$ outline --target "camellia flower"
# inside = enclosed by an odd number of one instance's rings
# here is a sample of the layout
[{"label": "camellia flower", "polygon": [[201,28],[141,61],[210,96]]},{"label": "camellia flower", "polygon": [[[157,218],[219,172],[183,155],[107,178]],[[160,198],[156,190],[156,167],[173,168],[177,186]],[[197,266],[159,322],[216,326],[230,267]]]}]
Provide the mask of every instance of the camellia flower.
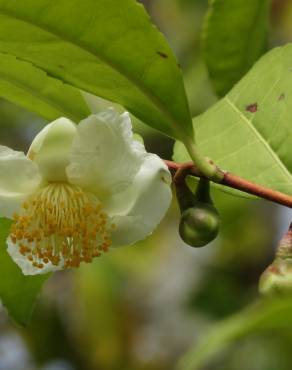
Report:
[{"label": "camellia flower", "polygon": [[165,164],[158,156],[146,152],[143,144],[133,139],[130,117],[127,112],[119,115],[112,108],[86,118],[77,125],[68,119],[61,118],[49,124],[35,137],[26,156],[22,153],[0,146],[0,216],[14,219],[7,242],[9,254],[27,276],[70,267],[78,267],[81,262],[91,262],[93,258],[99,256],[111,247],[131,244],[148,236],[161,220],[170,204],[171,196],[170,184],[171,176]]}]

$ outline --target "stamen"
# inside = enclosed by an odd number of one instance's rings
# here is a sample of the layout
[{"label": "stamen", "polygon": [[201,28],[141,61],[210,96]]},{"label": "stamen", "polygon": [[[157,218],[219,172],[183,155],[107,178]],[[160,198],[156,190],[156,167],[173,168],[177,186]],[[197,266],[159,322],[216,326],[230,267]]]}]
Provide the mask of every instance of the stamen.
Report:
[{"label": "stamen", "polygon": [[79,267],[81,262],[91,262],[93,258],[100,256],[102,252],[107,252],[112,242],[110,238],[111,231],[115,228],[115,225],[110,223],[108,215],[104,212],[102,204],[99,201],[93,194],[82,191],[80,187],[72,185],[60,183],[54,183],[49,185],[30,197],[23,203],[21,213],[13,215],[14,223],[11,228],[11,241],[19,248],[19,252],[34,266],[41,269],[50,262],[54,265],[60,265],[65,268],[74,267]]}]

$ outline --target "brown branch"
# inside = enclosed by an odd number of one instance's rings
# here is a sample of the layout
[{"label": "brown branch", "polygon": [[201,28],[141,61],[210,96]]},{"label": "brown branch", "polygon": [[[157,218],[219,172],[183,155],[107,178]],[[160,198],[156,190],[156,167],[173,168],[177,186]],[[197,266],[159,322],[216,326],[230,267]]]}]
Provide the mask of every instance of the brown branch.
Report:
[{"label": "brown branch", "polygon": [[[292,196],[274,190],[251,182],[231,173],[222,171],[223,177],[220,184],[231,188],[239,190],[246,193],[251,194],[264,199],[280,204],[287,207],[292,208]],[[181,164],[174,162],[165,160],[164,161],[172,173],[174,182],[184,181],[184,177],[189,174],[198,177],[202,177],[202,175],[194,165],[192,162],[188,162]]]}]

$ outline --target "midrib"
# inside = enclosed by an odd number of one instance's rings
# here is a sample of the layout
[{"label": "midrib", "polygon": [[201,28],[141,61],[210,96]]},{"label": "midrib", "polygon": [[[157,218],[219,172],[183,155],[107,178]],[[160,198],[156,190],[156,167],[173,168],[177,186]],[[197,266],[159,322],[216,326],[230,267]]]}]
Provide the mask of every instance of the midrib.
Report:
[{"label": "midrib", "polygon": [[59,112],[60,114],[77,121],[80,120],[80,117],[78,118],[73,115],[72,112],[67,111],[63,109],[60,105],[53,101],[40,94],[35,90],[31,88],[26,85],[24,85],[18,81],[9,77],[6,75],[1,71],[0,72],[0,80],[1,78],[4,82],[5,81],[11,85],[16,87],[26,92],[40,101],[48,105]]},{"label": "midrib", "polygon": [[255,135],[258,139],[261,144],[265,146],[268,152],[273,159],[279,166],[282,170],[285,175],[289,180],[290,181],[292,181],[292,176],[291,174],[280,159],[273,149],[264,139],[252,124],[246,117],[237,107],[230,99],[229,99],[227,95],[224,99],[235,112],[239,115],[242,120],[246,122],[251,130]]}]

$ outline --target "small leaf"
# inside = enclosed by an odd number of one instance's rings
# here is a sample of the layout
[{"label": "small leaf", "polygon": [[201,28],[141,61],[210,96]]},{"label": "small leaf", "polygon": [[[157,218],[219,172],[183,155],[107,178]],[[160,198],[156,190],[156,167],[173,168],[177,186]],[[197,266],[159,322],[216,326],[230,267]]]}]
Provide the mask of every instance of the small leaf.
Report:
[{"label": "small leaf", "polygon": [[29,322],[35,303],[37,297],[42,287],[43,283],[47,280],[50,275],[28,276],[24,276],[19,268],[11,259],[6,250],[6,240],[8,236],[11,223],[9,219],[0,218],[0,299],[8,311],[9,315],[20,325],[25,325]]},{"label": "small leaf", "polygon": [[20,2],[16,0],[0,0],[0,51],[13,55],[20,59],[29,61],[52,76],[78,88],[122,105],[147,124],[171,136],[177,137],[192,135],[192,124],[181,72],[173,53],[160,32],[152,24],[142,5],[135,0],[85,0],[81,1],[77,0],[24,0]]},{"label": "small leaf", "polygon": [[204,31],[204,56],[212,83],[216,92],[220,96],[225,95],[234,85],[249,69],[254,63],[263,53],[266,49],[267,41],[270,0],[237,0],[236,3],[232,0],[210,0],[210,8],[205,22]]},{"label": "small leaf", "polygon": [[10,55],[0,53],[0,96],[14,103],[40,115],[47,120],[52,121],[61,116],[67,117],[77,122],[89,115],[89,110],[82,97],[80,92],[71,86],[49,76],[41,70],[29,63],[21,61]]},{"label": "small leaf", "polygon": [[[194,119],[193,123],[196,128],[196,137],[199,150],[223,169],[234,173],[254,182],[291,195],[292,191],[292,158],[291,154],[292,142],[291,128],[292,106],[292,43],[285,46],[276,48],[260,59],[246,76],[221,100],[202,115]],[[175,160],[182,162],[190,160],[188,155],[182,144],[178,143],[175,147],[174,156]]]},{"label": "small leaf", "polygon": [[239,313],[213,326],[211,330],[185,354],[179,363],[177,369],[180,370],[198,370],[203,368],[216,354],[220,353],[232,344],[245,337],[254,333],[258,333],[259,331],[280,330],[284,329],[291,330],[292,320],[291,309],[292,311],[292,299],[288,298],[284,300],[263,300]]}]

